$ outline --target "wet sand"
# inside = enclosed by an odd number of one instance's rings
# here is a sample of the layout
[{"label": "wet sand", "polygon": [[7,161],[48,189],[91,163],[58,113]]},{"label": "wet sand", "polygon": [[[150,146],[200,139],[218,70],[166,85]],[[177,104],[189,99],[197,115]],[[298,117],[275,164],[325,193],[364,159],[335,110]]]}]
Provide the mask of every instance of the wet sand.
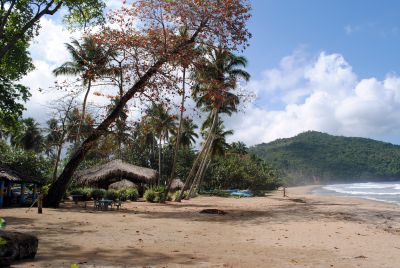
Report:
[{"label": "wet sand", "polygon": [[[124,203],[122,211],[94,211],[90,206],[86,209],[67,203],[60,209],[44,209],[44,214],[40,215],[34,209],[26,213],[26,208],[1,209],[0,214],[8,223],[7,229],[34,234],[39,237],[39,250],[34,261],[17,263],[14,267],[70,267],[70,263],[78,263],[80,267],[265,267],[400,267],[400,206],[346,197],[318,196],[310,194],[311,187],[288,188],[288,197],[283,199],[281,191],[262,197],[238,199],[234,198],[200,197],[180,203],[152,204],[141,202]],[[217,208],[228,213],[224,215],[213,215],[198,213],[201,209]]]}]

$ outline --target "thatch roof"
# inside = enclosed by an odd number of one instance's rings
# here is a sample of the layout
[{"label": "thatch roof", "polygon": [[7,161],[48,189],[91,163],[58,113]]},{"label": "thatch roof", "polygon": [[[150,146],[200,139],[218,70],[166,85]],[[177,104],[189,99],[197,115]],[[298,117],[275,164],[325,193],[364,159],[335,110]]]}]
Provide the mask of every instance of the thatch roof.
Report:
[{"label": "thatch roof", "polygon": [[171,186],[171,190],[175,190],[182,189],[184,187],[184,183],[178,178],[176,178],[172,181]]},{"label": "thatch roof", "polygon": [[42,184],[43,180],[39,178],[35,178],[31,176],[23,174],[8,167],[3,165],[0,165],[0,181],[1,179],[9,181],[13,183],[23,183],[21,182],[27,183],[31,183]]},{"label": "thatch roof", "polygon": [[137,185],[129,180],[124,179],[120,181],[118,181],[109,185],[109,189],[113,189],[117,190],[129,188],[137,188]]},{"label": "thatch roof", "polygon": [[124,162],[120,160],[114,160],[102,165],[96,166],[86,170],[81,171],[76,174],[76,181],[79,185],[86,186],[92,186],[96,187],[107,188],[111,184],[115,182],[120,181],[124,179],[131,181],[138,184],[141,183],[149,183],[154,182],[157,178],[158,174],[155,170],[148,168],[132,165]]}]

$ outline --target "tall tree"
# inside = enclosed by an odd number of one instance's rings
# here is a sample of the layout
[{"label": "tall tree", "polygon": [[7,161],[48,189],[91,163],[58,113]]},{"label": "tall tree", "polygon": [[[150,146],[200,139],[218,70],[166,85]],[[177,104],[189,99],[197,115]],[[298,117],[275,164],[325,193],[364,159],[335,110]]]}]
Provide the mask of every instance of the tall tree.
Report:
[{"label": "tall tree", "polygon": [[25,75],[34,68],[29,51],[29,46],[34,37],[39,34],[40,26],[40,19],[46,16],[50,16],[63,9],[66,11],[64,17],[65,21],[71,26],[85,25],[88,23],[97,23],[103,20],[103,8],[106,6],[102,0],[0,0],[0,107],[0,117],[6,117],[5,121],[14,124],[16,119],[20,117],[24,108],[23,103],[30,97],[29,88],[17,82]]},{"label": "tall tree", "polygon": [[[110,124],[114,122],[120,112],[130,99],[146,90],[152,90],[166,73],[164,69],[170,67],[169,63],[174,63],[178,57],[192,45],[199,43],[213,45],[218,41],[224,43],[228,48],[237,49],[246,47],[250,34],[245,26],[249,18],[250,4],[245,0],[208,0],[200,1],[184,0],[180,1],[160,0],[147,1],[143,0],[137,0],[130,6],[116,12],[109,17],[113,28],[106,28],[100,31],[98,40],[110,44],[125,44],[130,47],[136,48],[131,67],[138,70],[137,75],[130,78],[135,81],[125,93],[116,107],[97,127],[73,154],[58,178],[51,186],[44,202],[49,206],[57,207],[75,170],[95,143],[107,130]],[[177,38],[176,32],[183,27],[187,27],[189,34],[187,39]],[[144,23],[137,23],[138,19]]]},{"label": "tall tree", "polygon": [[199,177],[207,164],[208,159],[213,150],[214,142],[216,135],[215,131],[219,124],[219,114],[224,113],[230,115],[236,111],[239,98],[232,91],[236,89],[240,78],[248,82],[250,75],[243,69],[247,64],[247,60],[243,57],[237,56],[222,46],[218,48],[211,48],[203,47],[203,56],[199,61],[195,63],[195,69],[192,75],[192,78],[195,84],[192,91],[193,97],[197,102],[197,106],[210,113],[207,118],[203,127],[208,126],[208,134],[201,151],[196,159],[181,191],[176,201],[181,201],[185,190],[189,189],[189,186],[192,185],[192,191],[196,181],[200,181]]},{"label": "tall tree", "polygon": [[65,44],[72,60],[64,63],[59,67],[58,67],[52,71],[56,76],[65,75],[71,75],[75,76],[78,75],[82,78],[84,87],[86,85],[86,90],[82,106],[81,120],[78,126],[76,138],[76,142],[79,142],[81,129],[86,113],[87,100],[93,83],[95,79],[100,77],[109,71],[106,66],[111,56],[110,52],[105,50],[104,47],[98,44],[92,36],[83,37],[82,45],[78,40],[72,40],[71,44]]},{"label": "tall tree", "polygon": [[163,150],[162,142],[165,142],[168,138],[170,133],[176,128],[175,117],[169,114],[162,104],[153,104],[147,111],[146,116],[148,124],[151,126],[158,139],[158,165],[159,173],[158,184],[160,184],[162,177],[162,148]]},{"label": "tall tree", "polygon": [[12,139],[12,143],[18,147],[20,147],[28,151],[40,152],[43,150],[44,140],[39,124],[32,118],[27,118],[22,120],[22,128],[20,132],[15,135]]}]

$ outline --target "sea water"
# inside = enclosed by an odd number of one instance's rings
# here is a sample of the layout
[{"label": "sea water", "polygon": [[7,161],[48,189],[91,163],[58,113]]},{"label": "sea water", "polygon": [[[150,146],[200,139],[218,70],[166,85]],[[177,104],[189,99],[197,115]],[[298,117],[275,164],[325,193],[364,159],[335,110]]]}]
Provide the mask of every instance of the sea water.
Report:
[{"label": "sea water", "polygon": [[395,182],[371,182],[359,183],[339,184],[327,185],[320,188],[315,191],[318,194],[331,194],[345,196],[349,196],[379,201],[390,203],[396,203],[400,205],[400,181]]}]

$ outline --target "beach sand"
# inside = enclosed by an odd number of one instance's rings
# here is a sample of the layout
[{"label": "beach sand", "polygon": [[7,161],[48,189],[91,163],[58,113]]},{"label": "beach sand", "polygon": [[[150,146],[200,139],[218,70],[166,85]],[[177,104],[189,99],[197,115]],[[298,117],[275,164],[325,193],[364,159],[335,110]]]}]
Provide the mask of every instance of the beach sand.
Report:
[{"label": "beach sand", "polygon": [[[314,187],[288,188],[289,197],[283,198],[281,192],[276,192],[264,197],[238,199],[234,198],[200,197],[180,203],[152,204],[141,202],[125,203],[121,211],[95,211],[91,208],[86,209],[67,203],[68,208],[54,209],[45,209],[41,216],[33,209],[26,213],[27,208],[0,209],[0,214],[8,223],[7,230],[25,232],[39,236],[39,250],[34,261],[16,263],[15,267],[70,267],[70,263],[78,263],[79,267],[280,267],[400,267],[400,206],[352,198],[310,195],[309,191]],[[198,213],[201,209],[214,208],[226,211],[227,215],[212,215]]]}]

